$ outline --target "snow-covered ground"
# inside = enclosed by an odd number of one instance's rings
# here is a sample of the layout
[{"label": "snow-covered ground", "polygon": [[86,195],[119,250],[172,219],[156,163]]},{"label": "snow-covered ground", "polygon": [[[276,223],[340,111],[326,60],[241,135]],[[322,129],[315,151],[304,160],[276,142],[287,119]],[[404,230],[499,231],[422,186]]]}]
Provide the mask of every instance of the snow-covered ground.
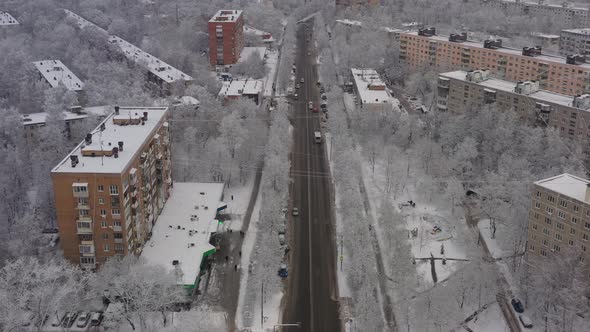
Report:
[{"label": "snow-covered ground", "polygon": [[487,309],[477,315],[473,320],[466,324],[471,330],[478,332],[509,332],[510,328],[509,327],[504,320],[502,312],[497,303],[492,303],[494,304],[489,305]]},{"label": "snow-covered ground", "polygon": [[480,233],[482,237],[485,242],[488,249],[493,258],[497,259],[503,257],[504,253],[500,247],[495,239],[492,239],[492,235],[490,225],[490,219],[483,219],[478,222],[478,228]]},{"label": "snow-covered ground", "polygon": [[224,222],[224,227],[226,230],[230,229],[238,231],[242,229],[243,219],[247,209],[254,184],[254,177],[251,176],[244,185],[234,186],[224,189],[224,202],[228,204],[227,211],[232,217],[231,220]]},{"label": "snow-covered ground", "polygon": [[273,83],[278,67],[278,62],[279,52],[275,50],[267,50],[265,64],[268,69],[267,73],[264,79],[264,90],[263,97],[272,97],[273,88]]}]

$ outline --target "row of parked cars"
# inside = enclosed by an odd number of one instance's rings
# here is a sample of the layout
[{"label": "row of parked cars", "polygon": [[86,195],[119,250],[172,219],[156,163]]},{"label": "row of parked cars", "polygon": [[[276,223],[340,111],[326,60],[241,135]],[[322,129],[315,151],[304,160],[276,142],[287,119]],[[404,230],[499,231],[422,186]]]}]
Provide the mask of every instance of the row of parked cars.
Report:
[{"label": "row of parked cars", "polygon": [[[50,314],[46,315],[41,319],[39,321],[37,315],[31,312],[27,314],[26,321],[22,326],[26,327],[46,326],[48,328],[67,328],[69,329],[74,327],[82,329],[100,325],[104,317],[103,312],[91,312],[79,311],[77,312],[67,312],[63,314]],[[49,321],[49,325],[44,325]]]}]

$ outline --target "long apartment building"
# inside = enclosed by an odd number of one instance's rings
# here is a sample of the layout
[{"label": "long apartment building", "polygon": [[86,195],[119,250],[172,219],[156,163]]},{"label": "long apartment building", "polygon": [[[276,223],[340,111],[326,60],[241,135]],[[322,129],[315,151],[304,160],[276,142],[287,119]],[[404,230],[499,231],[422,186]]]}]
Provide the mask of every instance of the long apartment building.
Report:
[{"label": "long apartment building", "polygon": [[469,41],[466,34],[452,34],[448,37],[436,35],[436,31],[433,27],[412,32],[400,32],[400,60],[404,61],[410,68],[416,68],[422,66],[433,66],[442,71],[486,69],[497,77],[512,81],[537,80],[543,89],[567,95],[576,95],[590,92],[590,63],[586,63],[585,56],[571,55],[564,57],[543,54],[540,47],[525,47],[521,50],[503,47],[500,39],[479,42]]},{"label": "long apartment building", "polygon": [[243,31],[244,23],[243,15],[241,10],[220,10],[208,21],[209,43],[209,50],[210,64],[213,66],[221,65],[219,66],[229,65],[237,63],[244,45]]},{"label": "long apartment building", "polygon": [[512,15],[519,15],[542,16],[550,17],[553,19],[562,21],[569,25],[582,24],[590,24],[590,17],[588,8],[578,7],[573,5],[568,0],[564,1],[559,5],[549,3],[545,0],[538,0],[534,2],[530,1],[516,0],[482,0],[483,3],[493,8],[496,8]]},{"label": "long apartment building", "polygon": [[581,261],[590,262],[590,181],[568,174],[562,174],[554,177],[535,182],[532,189],[532,196],[528,219],[528,226],[527,249],[529,254],[546,257],[553,254],[566,252],[577,256]]},{"label": "long apartment building", "polygon": [[139,254],[151,235],[152,228],[166,201],[172,184],[170,165],[170,142],[167,119],[168,109],[164,107],[135,108],[131,107],[115,107],[113,112],[57,165],[51,172],[53,184],[55,204],[61,245],[65,258],[85,269],[93,269],[104,262],[107,258],[118,255]]},{"label": "long apartment building", "polygon": [[466,111],[471,107],[480,107],[493,104],[502,110],[510,109],[515,111],[529,123],[550,127],[558,131],[560,135],[580,142],[587,158],[590,151],[590,94],[582,95],[573,97],[540,89],[538,82],[532,81],[511,82],[490,77],[490,72],[485,70],[477,70],[473,71],[456,71],[439,74],[437,92],[437,107],[439,111],[460,112]]},{"label": "long apartment building", "polygon": [[585,28],[581,29],[572,29],[562,30],[560,34],[559,44],[560,54],[575,54],[590,55],[590,28]]}]

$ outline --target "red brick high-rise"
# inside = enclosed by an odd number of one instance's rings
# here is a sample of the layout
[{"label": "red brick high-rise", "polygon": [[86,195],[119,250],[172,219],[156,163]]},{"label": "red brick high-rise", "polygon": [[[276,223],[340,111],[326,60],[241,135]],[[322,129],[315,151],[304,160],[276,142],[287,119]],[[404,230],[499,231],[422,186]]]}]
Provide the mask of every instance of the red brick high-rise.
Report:
[{"label": "red brick high-rise", "polygon": [[243,28],[244,22],[241,10],[220,10],[211,18],[208,24],[209,40],[209,51],[210,63],[212,66],[221,65],[228,65],[236,63],[239,59],[243,46]]}]

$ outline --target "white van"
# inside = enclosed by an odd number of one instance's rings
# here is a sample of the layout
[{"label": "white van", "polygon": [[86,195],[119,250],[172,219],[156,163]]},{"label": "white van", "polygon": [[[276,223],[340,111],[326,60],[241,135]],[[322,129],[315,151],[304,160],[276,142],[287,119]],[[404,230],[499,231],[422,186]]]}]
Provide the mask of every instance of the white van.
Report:
[{"label": "white van", "polygon": [[322,141],[322,137],[320,132],[319,131],[315,131],[314,134],[314,139],[315,143],[321,143]]}]

